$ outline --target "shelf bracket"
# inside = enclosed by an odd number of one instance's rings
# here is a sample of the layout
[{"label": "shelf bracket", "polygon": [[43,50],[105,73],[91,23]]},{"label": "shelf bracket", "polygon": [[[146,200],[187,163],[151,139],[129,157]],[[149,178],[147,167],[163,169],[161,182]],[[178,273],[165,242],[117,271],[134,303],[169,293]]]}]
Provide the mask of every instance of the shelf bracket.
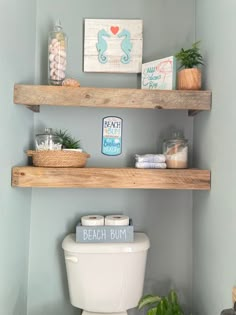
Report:
[{"label": "shelf bracket", "polygon": [[201,112],[201,110],[188,110],[188,116],[194,116]]},{"label": "shelf bracket", "polygon": [[26,107],[36,113],[39,113],[40,111],[40,105],[26,105]]}]

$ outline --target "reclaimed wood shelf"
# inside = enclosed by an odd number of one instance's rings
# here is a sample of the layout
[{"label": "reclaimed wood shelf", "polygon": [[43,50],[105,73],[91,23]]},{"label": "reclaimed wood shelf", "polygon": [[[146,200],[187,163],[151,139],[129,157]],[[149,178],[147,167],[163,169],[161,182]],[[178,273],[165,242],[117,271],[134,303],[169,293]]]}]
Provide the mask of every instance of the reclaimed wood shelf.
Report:
[{"label": "reclaimed wood shelf", "polygon": [[210,190],[210,171],[197,169],[147,169],[125,168],[46,168],[30,166],[23,167],[14,167],[12,170],[12,187],[31,187],[64,188],[110,188],[153,189],[170,189],[193,190]]},{"label": "reclaimed wood shelf", "polygon": [[14,103],[24,105],[36,112],[39,112],[41,105],[54,106],[71,106],[92,107],[115,108],[127,108],[177,110],[188,110],[189,115],[192,116],[201,111],[211,111],[211,91],[163,90],[150,90],[123,88],[106,88],[84,87],[68,87],[60,86],[38,85],[26,85],[16,84],[14,87]]}]

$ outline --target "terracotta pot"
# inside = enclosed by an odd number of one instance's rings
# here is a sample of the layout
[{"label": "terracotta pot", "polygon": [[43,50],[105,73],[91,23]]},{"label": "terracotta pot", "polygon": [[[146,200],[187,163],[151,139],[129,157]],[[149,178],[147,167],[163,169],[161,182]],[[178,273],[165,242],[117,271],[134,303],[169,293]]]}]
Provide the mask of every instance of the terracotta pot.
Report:
[{"label": "terracotta pot", "polygon": [[181,90],[200,90],[201,88],[201,72],[199,69],[195,68],[192,68],[188,69],[184,69],[178,72],[177,79],[178,77],[178,89]]}]

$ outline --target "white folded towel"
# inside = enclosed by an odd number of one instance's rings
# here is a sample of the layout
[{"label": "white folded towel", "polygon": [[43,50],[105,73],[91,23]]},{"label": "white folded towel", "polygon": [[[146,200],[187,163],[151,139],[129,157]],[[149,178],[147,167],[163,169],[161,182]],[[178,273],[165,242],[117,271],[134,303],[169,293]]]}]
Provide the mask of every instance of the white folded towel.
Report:
[{"label": "white folded towel", "polygon": [[162,163],[166,161],[166,158],[164,154],[150,154],[140,155],[136,154],[135,157],[136,162],[143,162],[158,163]]},{"label": "white folded towel", "polygon": [[136,168],[154,168],[165,169],[167,167],[166,163],[160,162],[161,163],[156,162],[158,163],[142,162],[136,162],[135,165]]}]

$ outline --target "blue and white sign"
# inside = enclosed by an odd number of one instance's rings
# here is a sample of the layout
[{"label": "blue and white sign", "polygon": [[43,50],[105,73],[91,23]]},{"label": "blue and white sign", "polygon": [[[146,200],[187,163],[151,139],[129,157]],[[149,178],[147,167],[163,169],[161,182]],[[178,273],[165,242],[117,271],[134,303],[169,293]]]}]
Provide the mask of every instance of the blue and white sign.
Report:
[{"label": "blue and white sign", "polygon": [[122,130],[123,120],[119,117],[113,116],[103,117],[102,128],[102,153],[105,155],[112,156],[116,156],[121,154],[122,150]]},{"label": "blue and white sign", "polygon": [[105,226],[107,225],[101,226],[82,226],[80,221],[77,225],[76,228],[76,242],[85,243],[102,243],[133,242],[134,238],[134,227],[131,219],[128,226]]}]

